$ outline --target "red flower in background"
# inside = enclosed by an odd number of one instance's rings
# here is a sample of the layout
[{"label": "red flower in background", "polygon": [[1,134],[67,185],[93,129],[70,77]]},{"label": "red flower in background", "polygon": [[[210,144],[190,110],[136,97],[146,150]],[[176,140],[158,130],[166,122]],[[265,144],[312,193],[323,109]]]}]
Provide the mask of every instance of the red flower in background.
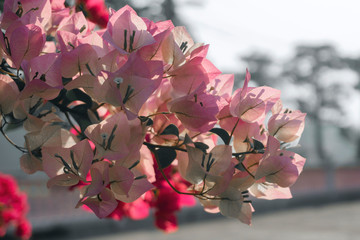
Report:
[{"label": "red flower in background", "polygon": [[[167,183],[159,171],[155,160],[154,165],[156,176],[156,180],[153,184],[156,186],[156,190],[153,195],[151,201],[152,207],[156,208],[155,209],[155,226],[167,233],[175,232],[178,228],[177,218],[175,214],[176,212],[181,210],[182,207],[187,206],[194,206],[196,202],[194,197],[190,195],[184,195],[176,193]],[[183,179],[177,171],[171,166],[163,170],[166,176],[174,187],[178,190],[182,192],[187,192],[187,188],[191,185]]]},{"label": "red flower in background", "polygon": [[26,215],[29,209],[27,202],[27,195],[24,193],[19,191],[18,186],[15,179],[11,176],[0,173],[0,237],[6,236],[5,235],[8,227],[13,226],[15,227],[15,234],[22,239],[30,239],[32,230],[30,222],[26,219]]},{"label": "red flower in background", "polygon": [[102,28],[105,28],[109,19],[109,13],[105,4],[104,0],[77,0],[77,7],[84,12],[84,15],[91,21],[97,24]]}]

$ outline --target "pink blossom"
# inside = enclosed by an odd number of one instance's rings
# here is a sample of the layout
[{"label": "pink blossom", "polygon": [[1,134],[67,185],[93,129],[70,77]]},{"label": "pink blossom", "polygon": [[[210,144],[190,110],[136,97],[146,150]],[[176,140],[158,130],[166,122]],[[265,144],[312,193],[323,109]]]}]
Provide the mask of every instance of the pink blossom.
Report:
[{"label": "pink blossom", "polygon": [[284,188],[281,187],[276,184],[272,183],[264,182],[260,180],[259,181],[250,187],[249,190],[250,193],[257,198],[270,200],[277,199],[287,199],[292,198],[292,195],[289,188],[288,187]]},{"label": "pink blossom", "polygon": [[19,90],[15,82],[7,75],[2,75],[1,73],[0,78],[0,112],[4,114],[7,114],[13,111],[14,105],[16,100],[19,95]]},{"label": "pink blossom", "polygon": [[125,64],[117,71],[113,74],[104,72],[98,76],[98,81],[95,81],[94,88],[94,93],[97,99],[111,104],[115,106],[123,106],[133,113],[137,114],[150,95],[152,94],[159,85],[161,81],[162,71],[162,64],[158,61],[145,61],[135,54],[130,54],[129,58]]},{"label": "pink blossom", "polygon": [[86,34],[86,33],[90,31],[87,20],[86,19],[82,12],[77,12],[75,13],[70,15],[62,19],[58,26],[57,31],[65,31],[73,33],[73,34],[82,36]]},{"label": "pink blossom", "polygon": [[93,154],[90,146],[87,140],[83,140],[70,148],[47,147],[43,147],[43,158],[42,156],[44,172],[51,178],[48,182],[48,187],[55,185],[66,186],[70,186],[75,185],[81,180],[86,182],[86,176],[90,169],[91,164],[93,159]]},{"label": "pink blossom", "polygon": [[52,11],[60,10],[65,8],[65,4],[64,6],[65,0],[50,0]]},{"label": "pink blossom", "polygon": [[106,158],[110,160],[125,160],[131,153],[138,152],[142,145],[143,139],[145,135],[143,132],[144,130],[144,125],[142,125],[139,119],[136,119],[129,121],[127,117],[124,112],[119,112],[97,124],[90,125],[85,131],[86,136],[95,144],[97,150],[96,153],[95,158],[99,159],[102,158]]},{"label": "pink blossom", "polygon": [[83,44],[74,48],[73,50],[62,53],[61,62],[61,73],[63,77],[71,78],[72,77],[79,73],[81,75],[85,73],[90,74],[94,74],[91,69],[93,69],[96,74],[96,63],[97,55],[94,49],[88,44]]},{"label": "pink blossom", "polygon": [[[5,34],[6,40],[1,38],[1,44],[4,49],[11,60],[12,63],[18,70],[23,60],[29,60],[39,55],[45,43],[45,35],[44,31],[40,26],[33,24],[22,25],[18,22],[15,22],[11,25],[10,25]],[[9,45],[7,47],[7,41]]]},{"label": "pink blossom", "polygon": [[196,185],[201,183],[205,184],[205,188],[209,195],[217,195],[225,191],[231,179],[234,169],[234,165],[231,165],[232,156],[231,155],[231,147],[227,145],[216,145],[207,155],[199,149],[189,146],[187,148],[189,158],[184,178],[190,182]]},{"label": "pink blossom", "polygon": [[5,0],[4,2],[2,19],[1,26],[2,28],[7,29],[7,26],[12,23],[8,21],[10,19],[14,21],[19,19],[21,21],[25,24],[36,23],[34,22],[39,21],[39,23],[44,29],[48,24],[51,17],[51,8],[50,1],[46,0],[23,0],[19,1],[15,0]]},{"label": "pink blossom", "polygon": [[267,146],[263,157],[260,161],[255,177],[257,180],[265,177],[266,181],[271,183],[275,183],[284,188],[288,187],[295,183],[302,170],[305,163],[306,159],[295,153],[288,151],[284,150],[280,150],[280,143],[273,137],[269,135]]},{"label": "pink blossom", "polygon": [[251,225],[251,219],[252,213],[254,210],[250,202],[245,202],[243,196],[239,190],[232,188],[228,188],[225,192],[220,195],[225,199],[221,199],[219,203],[219,209],[221,213],[225,216],[232,217],[237,219],[246,224]]},{"label": "pink blossom", "polygon": [[182,96],[191,92],[197,89],[201,84],[205,83],[206,86],[210,81],[216,77],[221,73],[209,60],[205,58],[207,52],[208,46],[202,46],[198,48],[192,52],[189,58],[185,63],[174,69],[167,71],[167,75],[171,76],[170,80],[175,92],[179,95]]},{"label": "pink blossom", "polygon": [[137,50],[144,46],[154,43],[154,39],[151,34],[147,31],[147,27],[145,23],[136,13],[131,7],[125,6],[116,12],[112,13],[108,22],[107,29],[102,37],[107,41],[121,53],[126,54]]},{"label": "pink blossom", "polygon": [[176,99],[168,103],[169,108],[170,112],[174,112],[176,116],[186,128],[192,131],[203,133],[209,130],[216,124],[217,120],[215,116],[219,111],[220,107],[220,101],[219,97],[215,96],[203,91],[202,85],[193,92],[185,96]]},{"label": "pink blossom", "polygon": [[106,217],[114,211],[118,204],[116,200],[113,195],[112,191],[107,188],[105,188],[95,197],[90,197],[86,199],[82,202],[84,204],[92,210],[98,218],[104,218]]}]

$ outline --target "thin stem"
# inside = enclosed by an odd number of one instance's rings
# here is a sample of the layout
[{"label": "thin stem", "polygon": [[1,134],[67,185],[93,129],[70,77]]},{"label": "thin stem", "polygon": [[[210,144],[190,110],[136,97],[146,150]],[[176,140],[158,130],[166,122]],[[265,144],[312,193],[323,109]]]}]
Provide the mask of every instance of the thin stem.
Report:
[{"label": "thin stem", "polygon": [[173,114],[170,112],[156,112],[158,113],[151,114],[147,116],[147,118],[158,115],[162,114],[166,115],[164,114]]},{"label": "thin stem", "polygon": [[4,123],[3,127],[6,125],[4,124],[16,125],[22,123],[26,120],[27,120],[27,117],[25,117],[25,118],[14,122],[10,122],[6,120],[6,117],[2,114],[1,113],[2,117],[2,118],[5,124]]},{"label": "thin stem", "polygon": [[7,135],[4,131],[3,128],[5,125],[5,123],[2,127],[1,125],[0,131],[7,141],[12,145],[19,150],[24,153],[27,153],[26,149],[25,151],[24,148],[19,146],[12,141]]},{"label": "thin stem", "polygon": [[18,77],[18,76],[1,68],[0,69],[1,72],[9,75],[10,76],[14,77]]},{"label": "thin stem", "polygon": [[228,142],[227,141],[226,145],[229,145],[234,132],[239,122],[240,118],[239,117],[231,132]]},{"label": "thin stem", "polygon": [[240,163],[245,170],[251,177],[255,179],[255,177],[245,166],[242,162]]},{"label": "thin stem", "polygon": [[200,132],[191,137],[191,139],[193,139],[198,136],[202,134]]},{"label": "thin stem", "polygon": [[[209,197],[204,195],[205,193],[204,191],[203,193],[205,186],[205,180],[202,192],[198,193],[182,192],[173,186],[167,177],[160,165],[157,152],[156,153],[154,146],[153,148],[152,143],[149,148],[152,153],[153,151],[155,158],[156,162],[158,166],[158,168],[162,176],[168,184],[176,193],[181,194],[187,195],[191,195],[197,198],[204,200],[223,200],[228,198],[214,197]],[[206,177],[205,175],[204,179],[204,181]],[[144,144],[148,146],[150,145]]]},{"label": "thin stem", "polygon": [[242,152],[236,153],[232,153],[232,156],[237,157],[241,155],[252,154],[257,154],[258,152],[254,150],[250,150],[252,151]]},{"label": "thin stem", "polygon": [[200,194],[204,194],[205,186],[206,184],[205,183],[207,175],[208,174],[205,174],[203,180],[203,186],[201,191]]},{"label": "thin stem", "polygon": [[163,79],[173,77],[177,75],[169,75],[165,77],[163,77]]},{"label": "thin stem", "polygon": [[190,195],[192,195],[195,196],[199,194],[184,192],[182,192],[175,188],[168,179],[165,174],[162,168],[161,167],[160,163],[158,159],[158,155],[154,148],[150,148],[150,149],[154,154],[156,162],[157,162],[158,168],[161,174],[166,181],[173,190],[179,194]]}]

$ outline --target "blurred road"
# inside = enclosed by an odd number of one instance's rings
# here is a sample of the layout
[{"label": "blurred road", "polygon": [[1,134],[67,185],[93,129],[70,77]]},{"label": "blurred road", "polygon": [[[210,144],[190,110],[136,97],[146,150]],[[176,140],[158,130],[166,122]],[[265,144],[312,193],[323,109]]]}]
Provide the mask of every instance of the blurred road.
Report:
[{"label": "blurred road", "polygon": [[264,213],[254,216],[252,226],[250,227],[232,219],[218,218],[212,220],[180,225],[179,231],[173,234],[163,234],[162,232],[154,230],[140,230],[110,235],[103,235],[100,237],[90,237],[85,239],[94,240],[116,240],[123,239],[130,240],[149,239],[164,240],[168,239],[175,240],[191,239],[200,240],[208,240],[219,239],[223,240],[230,239],[259,240],[257,239],[277,240],[288,239],[295,240],[353,240],[360,239],[360,200],[345,202],[313,207],[306,207],[280,211],[275,211],[268,213]]}]

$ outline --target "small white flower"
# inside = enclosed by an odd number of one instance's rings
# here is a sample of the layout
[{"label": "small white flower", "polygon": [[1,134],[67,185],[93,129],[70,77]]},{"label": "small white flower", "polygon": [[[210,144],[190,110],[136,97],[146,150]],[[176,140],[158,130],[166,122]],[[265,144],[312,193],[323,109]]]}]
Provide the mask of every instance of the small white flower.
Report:
[{"label": "small white flower", "polygon": [[117,85],[118,85],[122,83],[123,83],[123,78],[119,77],[118,77],[113,80]]},{"label": "small white flower", "polygon": [[107,133],[102,133],[101,136],[101,138],[105,140],[105,138],[106,140],[108,136]]}]

